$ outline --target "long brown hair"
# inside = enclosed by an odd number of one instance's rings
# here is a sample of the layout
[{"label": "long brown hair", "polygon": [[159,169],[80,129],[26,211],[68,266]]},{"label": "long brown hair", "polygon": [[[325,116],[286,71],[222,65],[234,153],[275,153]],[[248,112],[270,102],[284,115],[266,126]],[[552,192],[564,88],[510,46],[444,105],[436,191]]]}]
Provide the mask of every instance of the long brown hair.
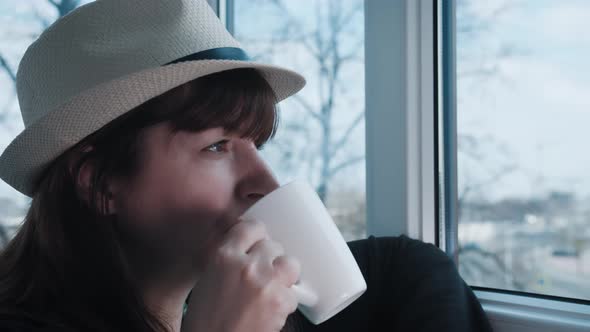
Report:
[{"label": "long brown hair", "polygon": [[[214,127],[222,127],[253,139],[258,146],[273,137],[277,126],[276,99],[272,89],[258,71],[251,69],[237,69],[209,75],[184,84],[148,101],[123,115],[89,136],[54,160],[37,180],[32,202],[23,224],[16,235],[0,255],[0,309],[2,313],[78,330],[93,331],[168,331],[168,327],[146,307],[132,278],[120,240],[116,218],[105,214],[106,180],[115,177],[131,178],[137,173],[141,164],[141,138],[145,129],[158,123],[169,122],[176,131],[197,131]],[[89,188],[90,198],[82,199],[78,189],[78,175],[83,163],[92,163],[93,169]],[[90,205],[86,202],[103,202]]]}]

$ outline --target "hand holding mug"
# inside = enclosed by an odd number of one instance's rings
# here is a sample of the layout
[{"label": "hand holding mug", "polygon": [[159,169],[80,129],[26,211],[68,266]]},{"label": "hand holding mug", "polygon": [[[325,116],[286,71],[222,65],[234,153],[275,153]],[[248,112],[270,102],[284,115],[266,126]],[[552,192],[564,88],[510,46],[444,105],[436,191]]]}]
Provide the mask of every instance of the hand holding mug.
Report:
[{"label": "hand holding mug", "polygon": [[205,331],[216,331],[247,332],[251,331],[270,332],[277,332],[281,330],[289,314],[295,311],[298,303],[295,291],[291,288],[300,276],[300,264],[295,258],[284,255],[284,249],[281,244],[270,239],[263,223],[255,220],[244,220],[237,223],[228,230],[221,245],[216,250],[192,292],[190,302],[182,324],[182,332]]}]

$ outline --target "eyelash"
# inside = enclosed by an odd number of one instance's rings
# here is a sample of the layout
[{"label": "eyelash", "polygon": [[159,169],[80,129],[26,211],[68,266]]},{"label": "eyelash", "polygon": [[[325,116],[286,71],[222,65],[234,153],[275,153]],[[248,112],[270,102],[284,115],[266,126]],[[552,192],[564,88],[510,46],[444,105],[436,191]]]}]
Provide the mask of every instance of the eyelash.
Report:
[{"label": "eyelash", "polygon": [[[205,152],[206,151],[214,153],[219,153],[227,151],[226,146],[229,142],[229,140],[225,139],[212,144],[205,148]],[[211,147],[219,146],[217,145],[222,145],[222,146],[224,149],[224,151],[212,151]],[[265,144],[259,144],[261,145],[256,145],[256,149],[259,151],[262,151],[265,146]]]},{"label": "eyelash", "polygon": [[[229,144],[229,140],[221,140],[205,148],[206,151],[214,153],[219,153],[227,151],[226,146],[228,142]],[[218,146],[221,145],[223,149],[223,151],[214,151],[210,148]]]}]

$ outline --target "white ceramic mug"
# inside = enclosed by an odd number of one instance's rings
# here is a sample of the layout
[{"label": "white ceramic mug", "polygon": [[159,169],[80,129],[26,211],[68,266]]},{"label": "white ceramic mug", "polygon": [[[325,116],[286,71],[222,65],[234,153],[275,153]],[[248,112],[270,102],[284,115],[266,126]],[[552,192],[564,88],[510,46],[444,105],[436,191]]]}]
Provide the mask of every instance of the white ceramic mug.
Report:
[{"label": "white ceramic mug", "polygon": [[313,323],[317,325],[329,319],[352,303],[366,291],[367,286],[362,274],[346,242],[314,189],[306,181],[296,180],[277,189],[263,197],[245,212],[242,217],[246,220],[254,219],[264,223],[271,238],[283,246],[286,254],[295,257],[301,263],[301,273],[298,283],[292,286],[297,295],[299,303],[298,309]]}]

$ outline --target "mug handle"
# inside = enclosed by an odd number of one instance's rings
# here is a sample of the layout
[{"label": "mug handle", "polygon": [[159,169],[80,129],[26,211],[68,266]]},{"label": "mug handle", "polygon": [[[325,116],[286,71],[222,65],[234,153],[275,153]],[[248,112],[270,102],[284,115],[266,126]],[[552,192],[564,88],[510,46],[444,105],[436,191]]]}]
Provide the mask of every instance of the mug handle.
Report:
[{"label": "mug handle", "polygon": [[318,296],[306,285],[299,282],[290,286],[295,292],[298,302],[299,303],[310,307],[315,305],[318,301]]}]

